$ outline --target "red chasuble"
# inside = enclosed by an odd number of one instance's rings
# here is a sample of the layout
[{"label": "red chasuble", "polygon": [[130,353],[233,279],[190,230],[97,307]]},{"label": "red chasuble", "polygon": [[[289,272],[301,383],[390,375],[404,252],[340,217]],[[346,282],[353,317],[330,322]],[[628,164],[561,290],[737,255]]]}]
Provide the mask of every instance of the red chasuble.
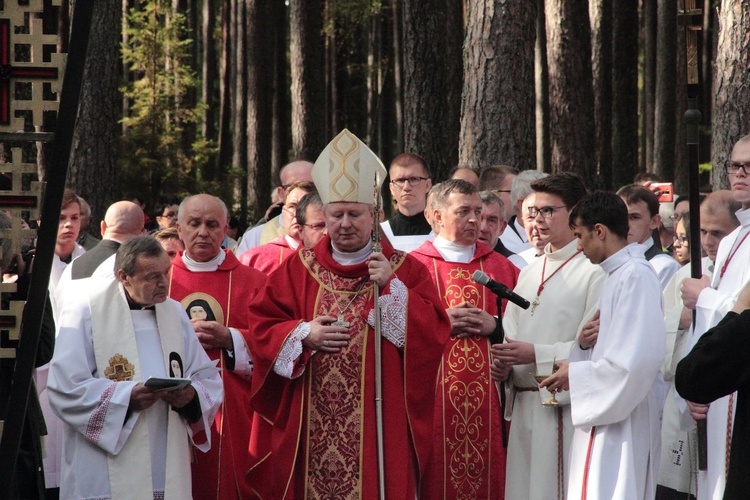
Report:
[{"label": "red chasuble", "polygon": [[284,236],[280,236],[271,242],[248,250],[240,255],[239,259],[242,264],[252,267],[268,275],[280,266],[281,263],[295,252],[288,244]]},{"label": "red chasuble", "polygon": [[[249,467],[249,457],[248,446],[253,413],[248,404],[250,392],[250,382],[227,368],[234,360],[228,360],[219,348],[206,351],[211,359],[220,359],[219,365],[224,387],[224,402],[216,416],[212,430],[210,451],[205,453],[195,450],[192,468],[193,497],[197,499],[218,499],[247,498],[250,493],[243,478]],[[214,320],[226,326],[239,329],[247,342],[249,335],[247,310],[251,300],[265,284],[267,277],[257,270],[241,265],[233,253],[226,251],[225,261],[214,272],[191,272],[184,265],[181,252],[172,262],[170,297],[180,302],[188,315],[194,317],[199,311],[208,320]]]},{"label": "red chasuble", "polygon": [[[250,320],[257,330],[250,343],[255,362],[251,402],[256,412],[253,427],[251,449],[255,463],[248,475],[248,481],[259,498],[377,498],[378,482],[374,390],[373,329],[366,321],[373,306],[373,286],[368,277],[367,263],[344,267],[333,260],[328,236],[313,249],[303,249],[285,261],[250,307]],[[382,339],[383,399],[386,499],[413,499],[431,449],[435,377],[450,323],[434,288],[427,279],[422,266],[404,253],[394,250],[384,241],[384,254],[389,259],[400,282],[394,279],[380,292],[384,311],[383,332],[392,327],[388,322],[407,324],[404,347],[400,349],[386,339]],[[321,315],[340,316],[349,324],[349,346],[334,354],[314,352],[304,346],[295,363],[291,379],[280,376],[272,369],[278,357],[296,359],[282,351],[286,341],[302,321],[309,321]]]},{"label": "red chasuble", "polygon": [[[502,409],[496,387],[490,376],[491,355],[489,338],[482,336],[459,338],[450,336],[446,344],[439,373],[435,407],[435,427],[433,456],[424,485],[424,498],[504,498],[506,451],[502,445],[501,430]],[[449,308],[465,302],[497,316],[496,298],[487,288],[472,281],[471,277],[476,270],[480,270],[512,290],[517,283],[518,269],[505,258],[480,242],[470,263],[450,263],[445,261],[431,242],[426,242],[410,254],[427,267],[445,307]]]}]

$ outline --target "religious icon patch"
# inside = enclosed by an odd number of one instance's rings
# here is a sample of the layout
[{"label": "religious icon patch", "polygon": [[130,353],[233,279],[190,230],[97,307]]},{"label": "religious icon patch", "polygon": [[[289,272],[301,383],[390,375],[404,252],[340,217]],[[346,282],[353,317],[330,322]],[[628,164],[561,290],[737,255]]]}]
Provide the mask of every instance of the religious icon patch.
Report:
[{"label": "religious icon patch", "polygon": [[115,354],[109,361],[108,367],[104,369],[104,374],[107,379],[119,382],[133,380],[135,372],[134,366],[121,354]]}]

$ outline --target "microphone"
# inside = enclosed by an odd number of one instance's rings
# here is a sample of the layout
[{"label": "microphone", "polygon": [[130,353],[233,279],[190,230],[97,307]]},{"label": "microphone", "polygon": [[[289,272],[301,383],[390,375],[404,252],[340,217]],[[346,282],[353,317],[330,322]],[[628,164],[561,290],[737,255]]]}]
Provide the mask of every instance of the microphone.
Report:
[{"label": "microphone", "polygon": [[477,283],[485,286],[496,295],[502,298],[504,298],[524,309],[528,309],[531,304],[527,300],[512,291],[504,285],[491,279],[487,274],[477,269],[472,276],[472,280]]}]

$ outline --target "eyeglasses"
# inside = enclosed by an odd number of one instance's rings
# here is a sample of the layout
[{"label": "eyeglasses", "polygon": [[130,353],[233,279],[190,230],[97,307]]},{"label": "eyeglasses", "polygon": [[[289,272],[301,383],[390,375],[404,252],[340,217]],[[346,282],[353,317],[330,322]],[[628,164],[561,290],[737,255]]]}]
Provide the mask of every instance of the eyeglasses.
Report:
[{"label": "eyeglasses", "polygon": [[745,175],[750,175],[750,162],[738,163],[740,162],[734,162],[730,160],[726,162],[725,166],[725,170],[728,175],[736,175],[741,168]]},{"label": "eyeglasses", "polygon": [[534,219],[540,214],[545,219],[551,218],[554,212],[559,209],[567,208],[567,206],[547,206],[543,207],[528,207],[528,213],[530,218]]},{"label": "eyeglasses", "polygon": [[678,247],[685,246],[689,246],[689,240],[685,237],[674,236],[673,241],[674,242],[674,246],[680,246]]},{"label": "eyeglasses", "polygon": [[164,214],[163,214],[159,217],[175,218],[177,214],[175,212],[171,211]]},{"label": "eyeglasses", "polygon": [[306,227],[309,227],[311,230],[316,231],[321,231],[325,229],[325,223],[318,223],[316,224],[302,224]]},{"label": "eyeglasses", "polygon": [[412,187],[419,186],[424,181],[430,179],[426,177],[411,177],[407,178],[394,179],[390,181],[390,182],[400,188],[403,188],[407,182]]},{"label": "eyeglasses", "polygon": [[496,189],[491,191],[494,193],[509,193],[512,191],[510,190],[506,190]]}]

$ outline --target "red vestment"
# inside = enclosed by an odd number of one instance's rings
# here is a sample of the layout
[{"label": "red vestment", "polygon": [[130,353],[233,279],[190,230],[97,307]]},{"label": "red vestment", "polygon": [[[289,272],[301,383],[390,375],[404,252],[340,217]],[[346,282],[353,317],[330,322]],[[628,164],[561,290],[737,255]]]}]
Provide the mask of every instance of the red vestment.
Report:
[{"label": "red vestment", "polygon": [[[256,462],[248,475],[248,482],[260,498],[377,498],[378,478],[374,391],[373,328],[366,322],[373,305],[373,289],[365,263],[348,266],[338,264],[332,257],[329,237],[325,237],[314,249],[303,249],[285,261],[250,307],[250,320],[257,330],[250,343],[255,365],[251,402],[256,412],[252,436],[251,451]],[[404,348],[400,349],[386,339],[382,338],[383,415],[386,498],[414,499],[418,481],[425,468],[431,448],[435,377],[450,324],[434,288],[426,278],[423,267],[403,252],[395,251],[384,241],[383,252],[394,268],[395,276],[381,291],[381,304],[398,296],[401,309],[393,309],[394,303],[384,305],[383,333],[391,321],[406,325]],[[321,315],[340,316],[349,324],[350,344],[335,354],[315,353],[305,346],[295,362],[291,379],[280,376],[273,369],[289,337],[304,321],[308,322]]]},{"label": "red vestment", "polygon": [[252,267],[268,275],[280,266],[281,263],[295,252],[289,245],[285,237],[281,236],[268,243],[248,250],[242,253],[239,257],[240,262],[245,265]]},{"label": "red vestment", "polygon": [[[221,349],[211,349],[206,352],[212,360],[219,359],[224,389],[224,402],[216,416],[212,430],[210,451],[205,453],[195,450],[192,465],[193,496],[197,499],[214,499],[247,498],[250,494],[243,479],[249,467],[249,457],[248,446],[253,413],[249,406],[250,382],[226,367],[233,364],[231,360],[227,360]],[[226,258],[214,272],[192,272],[185,267],[181,253],[172,260],[170,297],[180,302],[186,310],[197,303],[206,310],[207,318],[239,330],[247,343],[249,336],[247,311],[250,301],[265,284],[267,277],[263,273],[242,265],[230,251],[224,250]]]},{"label": "red vestment", "polygon": [[[433,455],[424,484],[424,498],[504,498],[506,451],[502,444],[500,428],[503,415],[498,394],[490,373],[491,358],[489,338],[484,336],[461,338],[450,336],[443,352],[442,365],[439,373],[435,407],[435,429]],[[427,267],[445,307],[449,308],[465,302],[497,316],[496,298],[487,288],[472,281],[470,276],[479,269],[512,290],[517,282],[518,270],[511,262],[484,244],[478,243],[472,260],[468,263],[446,262],[431,242],[426,242],[410,254]]]}]

